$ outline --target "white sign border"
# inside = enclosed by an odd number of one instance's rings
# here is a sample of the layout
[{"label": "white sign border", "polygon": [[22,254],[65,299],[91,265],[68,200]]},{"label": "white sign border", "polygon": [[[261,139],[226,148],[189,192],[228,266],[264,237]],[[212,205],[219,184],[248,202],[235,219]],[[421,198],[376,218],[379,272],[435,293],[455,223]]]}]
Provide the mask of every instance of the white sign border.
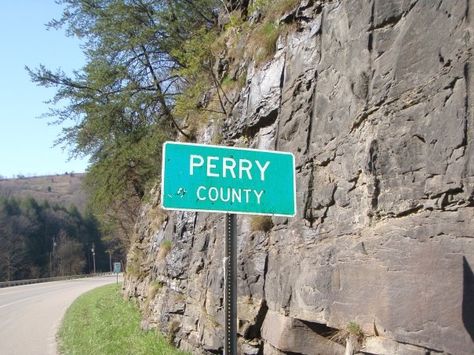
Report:
[{"label": "white sign border", "polygon": [[[163,210],[178,211],[195,212],[216,213],[233,214],[256,215],[268,216],[289,217],[295,217],[297,213],[296,194],[296,182],[295,159],[294,154],[290,152],[275,151],[269,150],[246,148],[234,147],[217,145],[181,142],[167,141],[163,143],[162,153],[161,182],[161,187],[160,196],[161,200],[160,205]],[[292,159],[293,181],[293,202],[294,212],[292,215],[288,214],[279,214],[265,213],[249,212],[231,211],[215,210],[199,209],[181,208],[165,207],[163,195],[165,186],[164,181],[165,159],[166,145],[183,145],[207,147],[234,150],[243,150],[257,152],[265,152],[275,154],[290,155]]]}]

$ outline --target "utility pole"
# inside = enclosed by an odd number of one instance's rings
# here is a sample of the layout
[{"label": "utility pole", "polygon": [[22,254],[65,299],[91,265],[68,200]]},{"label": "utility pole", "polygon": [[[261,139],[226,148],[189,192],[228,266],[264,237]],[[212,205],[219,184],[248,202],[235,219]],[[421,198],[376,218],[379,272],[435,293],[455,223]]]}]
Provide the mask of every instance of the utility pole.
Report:
[{"label": "utility pole", "polygon": [[52,239],[52,250],[49,255],[50,257],[50,265],[49,269],[50,277],[53,277],[53,267],[54,255],[56,244],[54,237]]},{"label": "utility pole", "polygon": [[112,262],[111,251],[109,250],[107,250],[107,252],[109,255],[109,267],[111,274],[112,272]]},{"label": "utility pole", "polygon": [[93,242],[91,252],[92,252],[93,260],[93,271],[94,275],[96,273],[96,269],[95,254],[95,245]]}]

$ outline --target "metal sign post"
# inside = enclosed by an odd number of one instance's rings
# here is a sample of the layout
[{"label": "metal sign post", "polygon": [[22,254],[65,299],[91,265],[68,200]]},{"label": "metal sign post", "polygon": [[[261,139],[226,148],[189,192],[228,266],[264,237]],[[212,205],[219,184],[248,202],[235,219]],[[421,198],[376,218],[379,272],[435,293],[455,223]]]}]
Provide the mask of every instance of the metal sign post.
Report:
[{"label": "metal sign post", "polygon": [[237,355],[237,253],[236,230],[236,214],[226,214],[225,221],[225,275],[224,305],[225,311],[225,334],[224,355]]},{"label": "metal sign post", "polygon": [[186,143],[166,142],[163,147],[161,197],[163,209],[199,212],[214,212],[225,213],[225,231],[224,287],[225,336],[224,343],[224,355],[237,355],[237,258],[236,213],[293,217],[296,213],[295,159],[292,153]]}]

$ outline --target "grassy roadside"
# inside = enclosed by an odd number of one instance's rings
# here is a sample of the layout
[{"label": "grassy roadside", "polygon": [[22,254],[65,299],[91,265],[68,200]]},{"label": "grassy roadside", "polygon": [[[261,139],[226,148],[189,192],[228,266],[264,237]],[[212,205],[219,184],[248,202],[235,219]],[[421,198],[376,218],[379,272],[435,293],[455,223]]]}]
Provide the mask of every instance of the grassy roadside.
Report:
[{"label": "grassy roadside", "polygon": [[137,307],[130,302],[124,301],[119,293],[119,286],[114,284],[95,289],[79,297],[67,311],[59,332],[59,349],[61,354],[85,354],[89,355],[96,354],[161,354],[165,355],[183,354],[168,344],[164,338],[153,331],[145,332],[139,328],[140,316]]}]

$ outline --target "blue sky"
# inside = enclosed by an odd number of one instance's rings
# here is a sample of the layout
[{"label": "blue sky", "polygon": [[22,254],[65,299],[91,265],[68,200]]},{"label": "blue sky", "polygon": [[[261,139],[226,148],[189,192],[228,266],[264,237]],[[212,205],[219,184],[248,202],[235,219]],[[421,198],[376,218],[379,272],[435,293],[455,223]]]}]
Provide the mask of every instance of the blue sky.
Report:
[{"label": "blue sky", "polygon": [[0,176],[9,177],[20,174],[27,175],[42,175],[69,172],[84,172],[87,166],[87,159],[68,161],[69,153],[60,147],[52,147],[62,127],[48,125],[48,119],[38,117],[48,111],[48,105],[43,103],[54,95],[55,90],[37,86],[31,82],[25,67],[35,68],[42,64],[51,69],[60,68],[69,74],[75,69],[80,69],[84,64],[84,58],[78,40],[66,36],[63,31],[49,30],[44,25],[52,19],[60,17],[62,7],[51,0],[0,0],[0,165]]}]

